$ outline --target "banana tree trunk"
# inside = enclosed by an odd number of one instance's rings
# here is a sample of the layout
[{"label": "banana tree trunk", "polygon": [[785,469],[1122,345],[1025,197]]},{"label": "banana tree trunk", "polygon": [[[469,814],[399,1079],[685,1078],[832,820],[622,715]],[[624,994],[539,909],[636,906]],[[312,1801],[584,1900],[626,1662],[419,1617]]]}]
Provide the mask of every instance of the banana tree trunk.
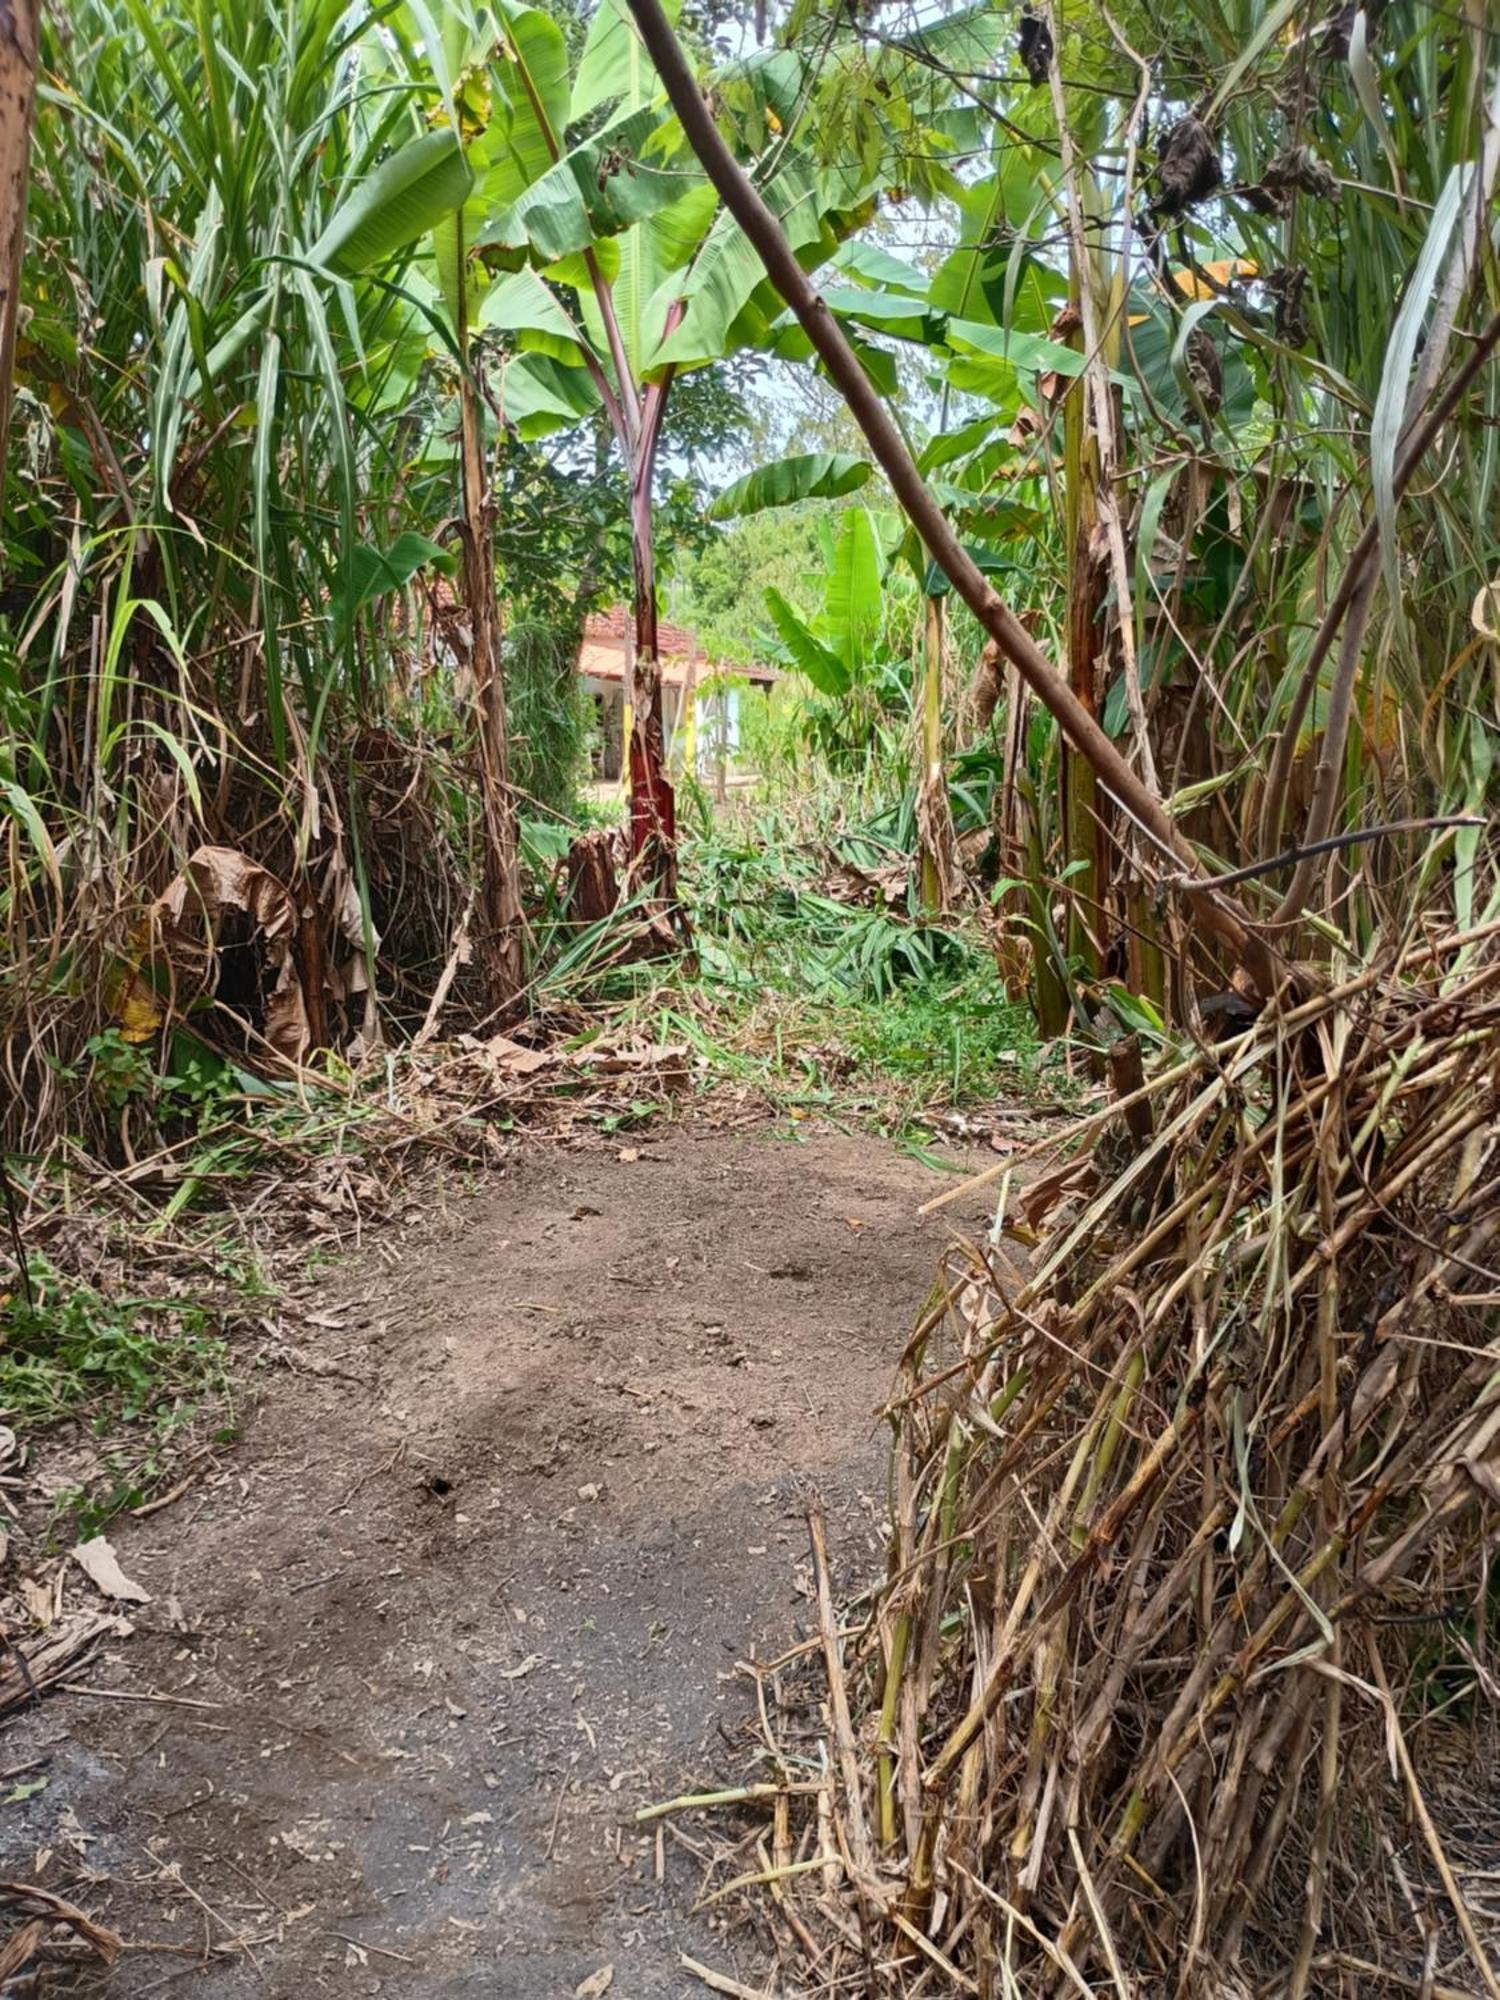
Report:
[{"label": "banana tree trunk", "polygon": [[[658,628],[652,494],[656,457],[671,379],[670,373],[648,386],[641,401],[639,433],[629,457],[634,627],[630,682],[632,725],[629,749],[631,870],[637,882],[649,886],[667,905],[680,925],[682,919],[677,904],[677,859],[674,791],[667,770]],[[666,321],[669,334],[680,314],[675,308]]]},{"label": "banana tree trunk", "polygon": [[39,0],[0,0],[0,467],[4,460],[7,442],[24,236],[39,38]]},{"label": "banana tree trunk", "polygon": [[676,895],[675,798],[666,763],[650,484],[652,452],[643,451],[631,482],[630,507],[634,604],[634,637],[630,677],[632,721],[629,749],[631,867],[636,879],[671,901]]},{"label": "banana tree trunk", "polygon": [[480,401],[471,371],[466,304],[460,282],[459,349],[464,362],[461,383],[461,442],[464,528],[462,582],[471,635],[471,668],[484,835],[483,868],[478,946],[489,1008],[499,1010],[511,1008],[524,985],[524,914],[521,900],[518,837],[514,800],[509,786],[507,729],[500,656],[500,623],[496,598],[493,546],[494,499],[488,476]]},{"label": "banana tree trunk", "polygon": [[930,595],[925,603],[924,668],[921,685],[920,772],[917,788],[916,809],[919,840],[919,883],[922,914],[934,918],[944,916],[953,902],[956,870],[956,842],[945,768],[942,722],[942,680],[944,645],[944,599]]}]

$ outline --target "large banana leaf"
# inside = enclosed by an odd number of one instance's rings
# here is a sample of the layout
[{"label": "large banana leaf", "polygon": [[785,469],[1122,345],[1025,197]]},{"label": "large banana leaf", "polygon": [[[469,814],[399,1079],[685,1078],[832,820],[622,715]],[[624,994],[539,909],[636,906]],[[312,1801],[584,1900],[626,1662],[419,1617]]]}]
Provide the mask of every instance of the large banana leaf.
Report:
[{"label": "large banana leaf", "polygon": [[637,381],[644,376],[648,361],[664,335],[667,313],[682,289],[680,274],[704,243],[717,211],[718,197],[711,184],[705,181],[691,187],[669,206],[611,242],[618,243],[619,263],[613,289],[615,311],[629,364]]},{"label": "large banana leaf", "polygon": [[[1014,319],[1015,287],[1023,267],[1014,263],[1016,238],[1024,236],[1050,199],[1039,181],[1040,158],[1021,146],[1005,151],[999,171],[959,196],[961,246],[949,254],[933,277],[929,295],[932,306],[961,319],[1002,325]],[[1006,252],[1000,248],[1002,240],[1013,246]]]},{"label": "large banana leaf", "polygon": [[546,354],[524,354],[509,361],[500,382],[501,405],[506,422],[514,425],[522,439],[534,439],[573,425],[599,407],[598,391],[582,368],[565,366]]},{"label": "large banana leaf", "polygon": [[930,279],[915,267],[907,264],[877,245],[855,238],[841,244],[832,261],[837,268],[871,289],[926,300],[929,293]]},{"label": "large banana leaf", "polygon": [[[717,213],[718,198],[711,184],[700,180],[669,205],[620,234],[596,240],[592,257],[611,289],[614,311],[632,380],[638,384],[663,336],[668,310],[683,290],[682,270],[701,247]],[[580,256],[560,260],[544,274],[550,281],[573,286],[590,345],[609,373],[613,372],[610,344],[588,273]]]},{"label": "large banana leaf", "polygon": [[847,454],[818,453],[793,456],[762,466],[723,489],[709,508],[709,519],[726,520],[808,500],[840,497],[866,484],[873,470],[866,460]]},{"label": "large banana leaf", "polygon": [[839,516],[833,563],[827,580],[823,629],[853,678],[858,678],[866,661],[870,645],[879,629],[882,612],[881,578],[882,556],[872,517],[866,507],[853,507]]},{"label": "large banana leaf", "polygon": [[574,346],[574,358],[582,360],[576,349],[580,332],[557,296],[530,267],[502,277],[485,293],[477,311],[477,324],[483,329],[549,337]]},{"label": "large banana leaf", "polygon": [[[626,113],[547,169],[507,207],[489,213],[478,233],[478,242],[510,249],[527,249],[544,265],[588,249],[598,238],[616,234],[680,198],[684,179],[677,167],[653,163],[647,156],[651,139],[670,122],[665,110],[646,107]],[[491,199],[496,181],[486,178],[484,199]]]},{"label": "large banana leaf", "polygon": [[[625,0],[601,0],[590,24],[573,85],[570,114],[572,121],[579,121],[602,104],[623,100],[627,107],[636,109],[659,90],[654,69],[641,42]],[[667,0],[666,12],[674,26],[680,12],[681,0]]]},{"label": "large banana leaf", "polygon": [[895,58],[899,76],[909,77],[913,61],[950,76],[955,72],[972,74],[988,67],[1006,27],[1003,15],[989,0],[977,0],[977,4],[962,8],[889,42],[886,56]]},{"label": "large banana leaf", "polygon": [[839,655],[817,638],[774,586],[767,586],[765,593],[766,604],[778,634],[798,668],[819,692],[831,697],[837,697],[847,693],[852,685],[852,673]]},{"label": "large banana leaf", "polygon": [[943,315],[932,313],[924,301],[902,293],[877,291],[851,286],[826,285],[821,288],[821,295],[829,310],[839,317],[877,332],[930,345],[937,345],[942,339]]},{"label": "large banana leaf", "polygon": [[[758,255],[728,211],[720,211],[677,294],[687,302],[682,322],[648,359],[650,367],[697,365],[720,358],[731,346],[731,328],[764,279],[764,267]],[[778,218],[794,252],[802,252],[822,239],[823,219],[816,174],[805,162],[790,157],[763,195]]]},{"label": "large banana leaf", "polygon": [[429,133],[407,144],[346,195],[308,255],[311,262],[346,275],[369,270],[430,233],[440,221],[462,207],[473,187],[473,177],[456,134],[446,130]]},{"label": "large banana leaf", "polygon": [[494,179],[486,186],[486,198],[493,211],[511,205],[564,155],[570,91],[566,44],[560,26],[540,9],[505,7],[501,16],[506,31],[491,65],[496,87],[491,123],[497,139],[494,157]]},{"label": "large banana leaf", "polygon": [[[946,338],[948,346],[958,354],[976,353],[999,358],[1021,373],[1051,372],[1068,376],[1082,375],[1087,365],[1087,356],[1079,350],[1039,335],[978,322],[949,321]],[[1132,379],[1113,370],[1110,378],[1123,387],[1134,388]]]},{"label": "large banana leaf", "polygon": [[[469,199],[433,229],[432,245],[439,287],[455,325],[459,317],[460,263],[464,264],[470,318],[480,307],[483,289],[468,257],[494,217],[509,210],[562,156],[569,90],[566,44],[556,23],[538,9],[502,4],[499,15],[502,37],[494,47],[473,114],[475,130],[466,127],[468,162],[475,181]],[[450,6],[444,16],[444,36],[461,10]],[[454,99],[461,120],[464,106]]]}]

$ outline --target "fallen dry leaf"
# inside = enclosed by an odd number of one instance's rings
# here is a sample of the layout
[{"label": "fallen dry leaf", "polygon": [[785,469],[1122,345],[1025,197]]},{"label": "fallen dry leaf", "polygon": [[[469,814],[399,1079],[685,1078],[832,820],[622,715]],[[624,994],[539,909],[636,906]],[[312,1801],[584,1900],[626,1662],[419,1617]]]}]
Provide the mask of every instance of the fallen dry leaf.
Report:
[{"label": "fallen dry leaf", "polygon": [[549,1067],[554,1059],[551,1053],[527,1048],[503,1034],[496,1034],[483,1044],[484,1053],[499,1066],[516,1075],[528,1075]]},{"label": "fallen dry leaf", "polygon": [[574,1990],[574,2000],[600,2000],[612,1985],[614,1969],[612,1964],[608,1964],[587,1977]]},{"label": "fallen dry leaf", "polygon": [[225,911],[243,912],[255,928],[264,959],[265,1038],[274,1051],[294,1061],[301,1061],[312,1036],[293,946],[300,922],[296,903],[282,882],[241,851],[207,844],[196,849],[181,872],[154,905],[152,915],[174,962],[192,963],[202,978],[217,952],[218,927]]},{"label": "fallen dry leaf", "polygon": [[143,1604],[151,1602],[149,1593],[140,1585],[126,1576],[120,1566],[114,1549],[107,1538],[100,1536],[76,1545],[71,1552],[72,1557],[101,1592],[111,1598]]},{"label": "fallen dry leaf", "polygon": [[60,1611],[61,1593],[58,1587],[59,1575],[55,1574],[45,1582],[31,1576],[23,1577],[20,1588],[22,1599],[29,1614],[37,1625],[45,1629],[55,1621]]}]

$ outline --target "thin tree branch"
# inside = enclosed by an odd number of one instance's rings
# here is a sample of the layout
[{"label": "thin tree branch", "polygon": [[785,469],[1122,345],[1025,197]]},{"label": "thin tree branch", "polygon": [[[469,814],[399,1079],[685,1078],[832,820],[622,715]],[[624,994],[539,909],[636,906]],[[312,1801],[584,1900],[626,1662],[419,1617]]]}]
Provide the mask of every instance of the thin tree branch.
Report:
[{"label": "thin tree branch", "polygon": [[1221,887],[1228,887],[1273,873],[1317,855],[1324,855],[1384,838],[1415,832],[1481,828],[1488,823],[1482,818],[1464,813],[1405,819],[1376,826],[1342,832],[1309,845],[1294,846],[1269,859],[1249,864],[1216,879]]}]

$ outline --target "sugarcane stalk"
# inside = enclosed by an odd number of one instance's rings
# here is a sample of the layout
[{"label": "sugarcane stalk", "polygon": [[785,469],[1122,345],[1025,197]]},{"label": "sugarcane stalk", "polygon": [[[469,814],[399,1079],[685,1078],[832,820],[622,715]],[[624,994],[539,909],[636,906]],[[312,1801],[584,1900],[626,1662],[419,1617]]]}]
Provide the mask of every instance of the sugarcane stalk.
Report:
[{"label": "sugarcane stalk", "polygon": [[895,1848],[897,1836],[896,1813],[896,1775],[897,1763],[894,1740],[902,1678],[911,1631],[910,1613],[903,1611],[895,1618],[886,1657],[884,1683],[877,1735],[877,1765],[878,1835],[881,1847],[888,1850]]}]

